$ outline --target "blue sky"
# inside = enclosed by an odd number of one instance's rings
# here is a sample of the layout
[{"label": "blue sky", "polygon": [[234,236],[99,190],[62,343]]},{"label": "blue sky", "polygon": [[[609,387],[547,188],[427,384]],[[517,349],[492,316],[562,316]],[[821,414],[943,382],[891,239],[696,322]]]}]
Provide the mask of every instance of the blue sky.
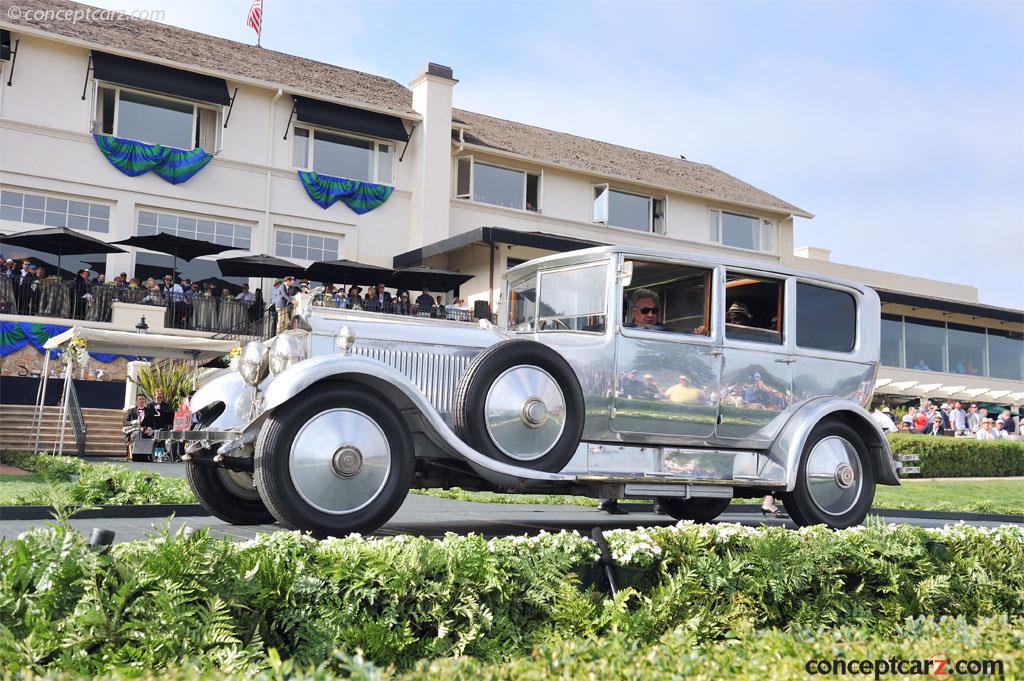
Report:
[{"label": "blue sky", "polygon": [[[431,61],[453,66],[456,76],[455,103],[458,107],[710,164],[815,213],[814,220],[797,220],[795,244],[830,247],[834,261],[977,286],[983,303],[1024,308],[1024,2],[516,2],[359,2],[315,0],[265,0],[263,46],[409,82],[421,64]],[[165,22],[246,42],[256,42],[245,23],[250,0],[179,0],[172,2],[134,0],[132,8],[165,9]],[[104,7],[128,9],[124,0],[92,0]]]}]

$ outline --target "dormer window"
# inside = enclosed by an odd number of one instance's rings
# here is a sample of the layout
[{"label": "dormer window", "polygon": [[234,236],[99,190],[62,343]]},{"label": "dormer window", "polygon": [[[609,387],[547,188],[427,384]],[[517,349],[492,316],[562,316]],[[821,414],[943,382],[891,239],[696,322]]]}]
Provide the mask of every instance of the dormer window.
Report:
[{"label": "dormer window", "polygon": [[457,159],[456,198],[467,199],[492,205],[534,212],[539,212],[539,200],[540,174],[478,161],[471,156]]}]

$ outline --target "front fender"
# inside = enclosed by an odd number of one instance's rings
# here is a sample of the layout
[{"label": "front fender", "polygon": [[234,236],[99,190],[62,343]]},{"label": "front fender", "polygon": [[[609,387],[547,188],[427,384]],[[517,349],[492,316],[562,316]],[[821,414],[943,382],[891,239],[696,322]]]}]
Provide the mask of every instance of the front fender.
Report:
[{"label": "front fender", "polygon": [[233,430],[240,429],[246,425],[254,395],[254,389],[245,383],[237,371],[228,371],[216,376],[200,387],[190,399],[190,407],[193,412],[221,403],[225,405],[223,412],[211,423],[206,424],[206,430]]},{"label": "front fender", "polygon": [[[395,400],[399,408],[415,410],[421,417],[421,424],[434,432],[428,434],[445,444],[452,454],[464,460],[479,473],[490,481],[510,486],[519,486],[531,480],[554,481],[574,481],[576,476],[545,472],[514,466],[497,461],[471,448],[458,437],[412,381],[405,375],[386,364],[366,357],[349,355],[324,355],[302,361],[288,368],[268,384],[264,397],[264,415],[290,401],[307,388],[321,381],[334,378],[350,380],[374,388]],[[247,428],[262,420],[262,415]]]},{"label": "front fender", "polygon": [[877,484],[900,485],[899,480],[887,438],[867,411],[859,405],[849,400],[826,397],[820,397],[808,401],[790,418],[768,451],[769,465],[777,465],[785,471],[787,492],[795,488],[801,456],[810,434],[822,419],[830,416],[841,419],[856,429],[863,437],[875,462]]}]

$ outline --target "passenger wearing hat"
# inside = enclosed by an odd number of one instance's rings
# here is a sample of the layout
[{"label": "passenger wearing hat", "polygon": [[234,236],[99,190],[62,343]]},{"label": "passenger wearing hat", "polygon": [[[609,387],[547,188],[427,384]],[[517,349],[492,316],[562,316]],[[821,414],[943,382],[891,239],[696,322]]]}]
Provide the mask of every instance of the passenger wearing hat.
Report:
[{"label": "passenger wearing hat", "polygon": [[981,419],[979,428],[974,437],[979,440],[994,440],[999,439],[993,427],[993,420],[987,416]]},{"label": "passenger wearing hat", "polygon": [[751,326],[753,318],[746,304],[736,301],[731,304],[727,310],[726,315],[726,320],[727,324],[732,324],[746,326]]}]

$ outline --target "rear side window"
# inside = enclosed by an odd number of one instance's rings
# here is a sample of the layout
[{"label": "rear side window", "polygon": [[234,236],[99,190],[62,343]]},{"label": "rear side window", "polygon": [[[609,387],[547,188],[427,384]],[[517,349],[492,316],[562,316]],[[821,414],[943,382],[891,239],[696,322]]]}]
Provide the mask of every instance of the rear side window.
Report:
[{"label": "rear side window", "polygon": [[838,352],[850,352],[854,348],[856,336],[856,303],[854,297],[846,292],[799,282],[797,286],[797,315],[796,344],[801,347],[819,349]]}]

